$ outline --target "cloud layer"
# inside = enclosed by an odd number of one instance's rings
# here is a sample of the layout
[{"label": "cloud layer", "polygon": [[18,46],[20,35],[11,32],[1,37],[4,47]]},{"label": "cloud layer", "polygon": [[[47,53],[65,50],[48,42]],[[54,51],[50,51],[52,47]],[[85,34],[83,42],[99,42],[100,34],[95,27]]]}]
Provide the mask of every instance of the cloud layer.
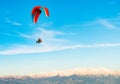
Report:
[{"label": "cloud layer", "polygon": [[[51,52],[63,50],[70,49],[87,48],[91,48],[108,47],[120,47],[120,43],[119,42],[117,43],[109,43],[95,44],[93,44],[95,43],[86,45],[84,44],[77,44],[69,45],[69,40],[64,39],[60,38],[59,37],[63,35],[65,35],[65,33],[60,31],[46,30],[48,29],[42,28],[35,28],[37,29],[36,31],[31,33],[32,34],[26,34],[16,31],[15,33],[20,37],[27,39],[32,40],[32,41],[38,39],[38,38],[42,38],[44,42],[40,44],[33,44],[35,45],[27,44],[18,44],[8,47],[4,50],[0,50],[0,54],[3,55],[7,55],[24,54],[40,53],[47,52]],[[117,22],[113,23],[111,22],[114,21],[119,21],[114,18],[115,19],[98,19],[95,21],[86,23],[86,24],[83,25],[88,26],[100,25],[106,28],[111,29],[119,29],[119,26]],[[7,18],[7,22],[12,23],[14,25],[22,25],[19,23],[17,23],[8,19]],[[76,26],[74,25],[69,25],[66,27],[71,27]],[[76,25],[78,27],[82,25]]]},{"label": "cloud layer", "polygon": [[7,22],[13,25],[17,26],[21,26],[22,24],[18,22],[10,20],[11,19],[6,19],[6,23]]},{"label": "cloud layer", "polygon": [[22,45],[12,46],[12,48],[6,50],[0,51],[0,54],[3,55],[8,55],[23,54],[27,54],[38,53],[51,52],[63,50],[71,49],[86,48],[92,48],[107,47],[120,47],[120,43],[113,44],[107,43],[109,44],[100,44],[86,45],[78,45],[80,44],[76,45],[43,45],[39,46],[39,45],[34,46],[36,45],[30,46]]}]

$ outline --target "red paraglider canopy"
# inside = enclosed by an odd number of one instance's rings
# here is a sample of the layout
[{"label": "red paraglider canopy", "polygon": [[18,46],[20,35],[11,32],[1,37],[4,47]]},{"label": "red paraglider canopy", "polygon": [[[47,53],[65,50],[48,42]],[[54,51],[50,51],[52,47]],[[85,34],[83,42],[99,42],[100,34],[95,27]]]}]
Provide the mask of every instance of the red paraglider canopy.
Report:
[{"label": "red paraglider canopy", "polygon": [[39,17],[42,12],[43,10],[45,14],[48,18],[49,15],[49,11],[48,8],[40,6],[35,6],[32,10],[32,19],[35,24],[37,22]]}]

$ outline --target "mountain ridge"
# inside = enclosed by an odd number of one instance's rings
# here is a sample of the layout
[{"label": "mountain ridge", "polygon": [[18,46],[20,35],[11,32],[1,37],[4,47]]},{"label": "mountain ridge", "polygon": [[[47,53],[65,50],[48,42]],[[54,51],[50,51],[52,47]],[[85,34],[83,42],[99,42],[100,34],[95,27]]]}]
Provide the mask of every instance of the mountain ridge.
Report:
[{"label": "mountain ridge", "polygon": [[46,72],[44,72],[37,74],[22,75],[14,75],[4,76],[0,76],[0,78],[24,78],[28,77],[35,78],[44,78],[58,76],[62,77],[65,76],[77,75],[80,76],[120,76],[120,71],[107,69],[105,68],[78,68],[74,69],[61,71]]}]

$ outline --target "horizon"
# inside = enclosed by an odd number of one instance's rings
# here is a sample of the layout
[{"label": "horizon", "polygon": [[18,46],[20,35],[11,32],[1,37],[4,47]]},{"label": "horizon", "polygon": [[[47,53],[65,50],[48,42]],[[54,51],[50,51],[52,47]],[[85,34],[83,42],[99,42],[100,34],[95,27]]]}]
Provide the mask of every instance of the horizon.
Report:
[{"label": "horizon", "polygon": [[17,78],[28,77],[37,78],[41,78],[46,77],[44,78],[50,77],[61,76],[59,77],[70,76],[74,75],[83,76],[120,76],[120,70],[114,70],[103,68],[75,68],[77,69],[63,70],[56,71],[46,72],[35,73],[33,74],[34,73],[30,74],[21,74],[7,75],[1,75],[0,78],[13,77]]},{"label": "horizon", "polygon": [[[0,43],[0,76],[5,75],[9,75],[20,74],[20,75],[44,72],[49,72],[63,70],[69,70],[77,68],[106,68],[112,70],[120,70],[120,60],[119,62],[120,56],[120,38],[119,40],[120,34],[120,0],[103,0],[99,1],[91,0],[92,1],[87,0],[83,0],[77,1],[79,0],[63,1],[42,0],[30,1],[22,1],[8,0],[4,0],[6,1],[1,1],[0,6],[0,35],[1,38]],[[49,17],[46,17],[44,13],[41,14],[36,24],[32,23],[31,12],[33,7],[38,5],[46,7],[49,9],[50,15]],[[36,44],[36,39],[41,38],[43,42],[39,44]]]}]

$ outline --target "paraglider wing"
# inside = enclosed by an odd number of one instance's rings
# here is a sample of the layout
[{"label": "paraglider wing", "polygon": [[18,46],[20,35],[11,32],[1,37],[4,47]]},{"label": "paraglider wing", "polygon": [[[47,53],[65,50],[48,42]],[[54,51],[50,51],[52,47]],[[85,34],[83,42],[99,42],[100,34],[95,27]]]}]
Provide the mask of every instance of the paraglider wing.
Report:
[{"label": "paraglider wing", "polygon": [[35,24],[37,22],[39,17],[42,12],[43,11],[47,17],[49,16],[49,12],[48,8],[39,6],[35,6],[32,10],[32,20]]},{"label": "paraglider wing", "polygon": [[37,22],[40,15],[42,11],[39,9],[37,9],[35,14],[33,22],[34,20],[35,24]]},{"label": "paraglider wing", "polygon": [[45,13],[47,17],[49,16],[49,12],[48,8],[45,7],[43,8]]},{"label": "paraglider wing", "polygon": [[34,23],[36,23],[38,19],[40,14],[41,14],[42,11],[40,10],[41,6],[37,6],[33,8],[32,11],[32,19]]},{"label": "paraglider wing", "polygon": [[42,7],[40,6],[35,6],[32,10],[32,14],[35,14],[36,10],[36,9],[40,9]]}]

